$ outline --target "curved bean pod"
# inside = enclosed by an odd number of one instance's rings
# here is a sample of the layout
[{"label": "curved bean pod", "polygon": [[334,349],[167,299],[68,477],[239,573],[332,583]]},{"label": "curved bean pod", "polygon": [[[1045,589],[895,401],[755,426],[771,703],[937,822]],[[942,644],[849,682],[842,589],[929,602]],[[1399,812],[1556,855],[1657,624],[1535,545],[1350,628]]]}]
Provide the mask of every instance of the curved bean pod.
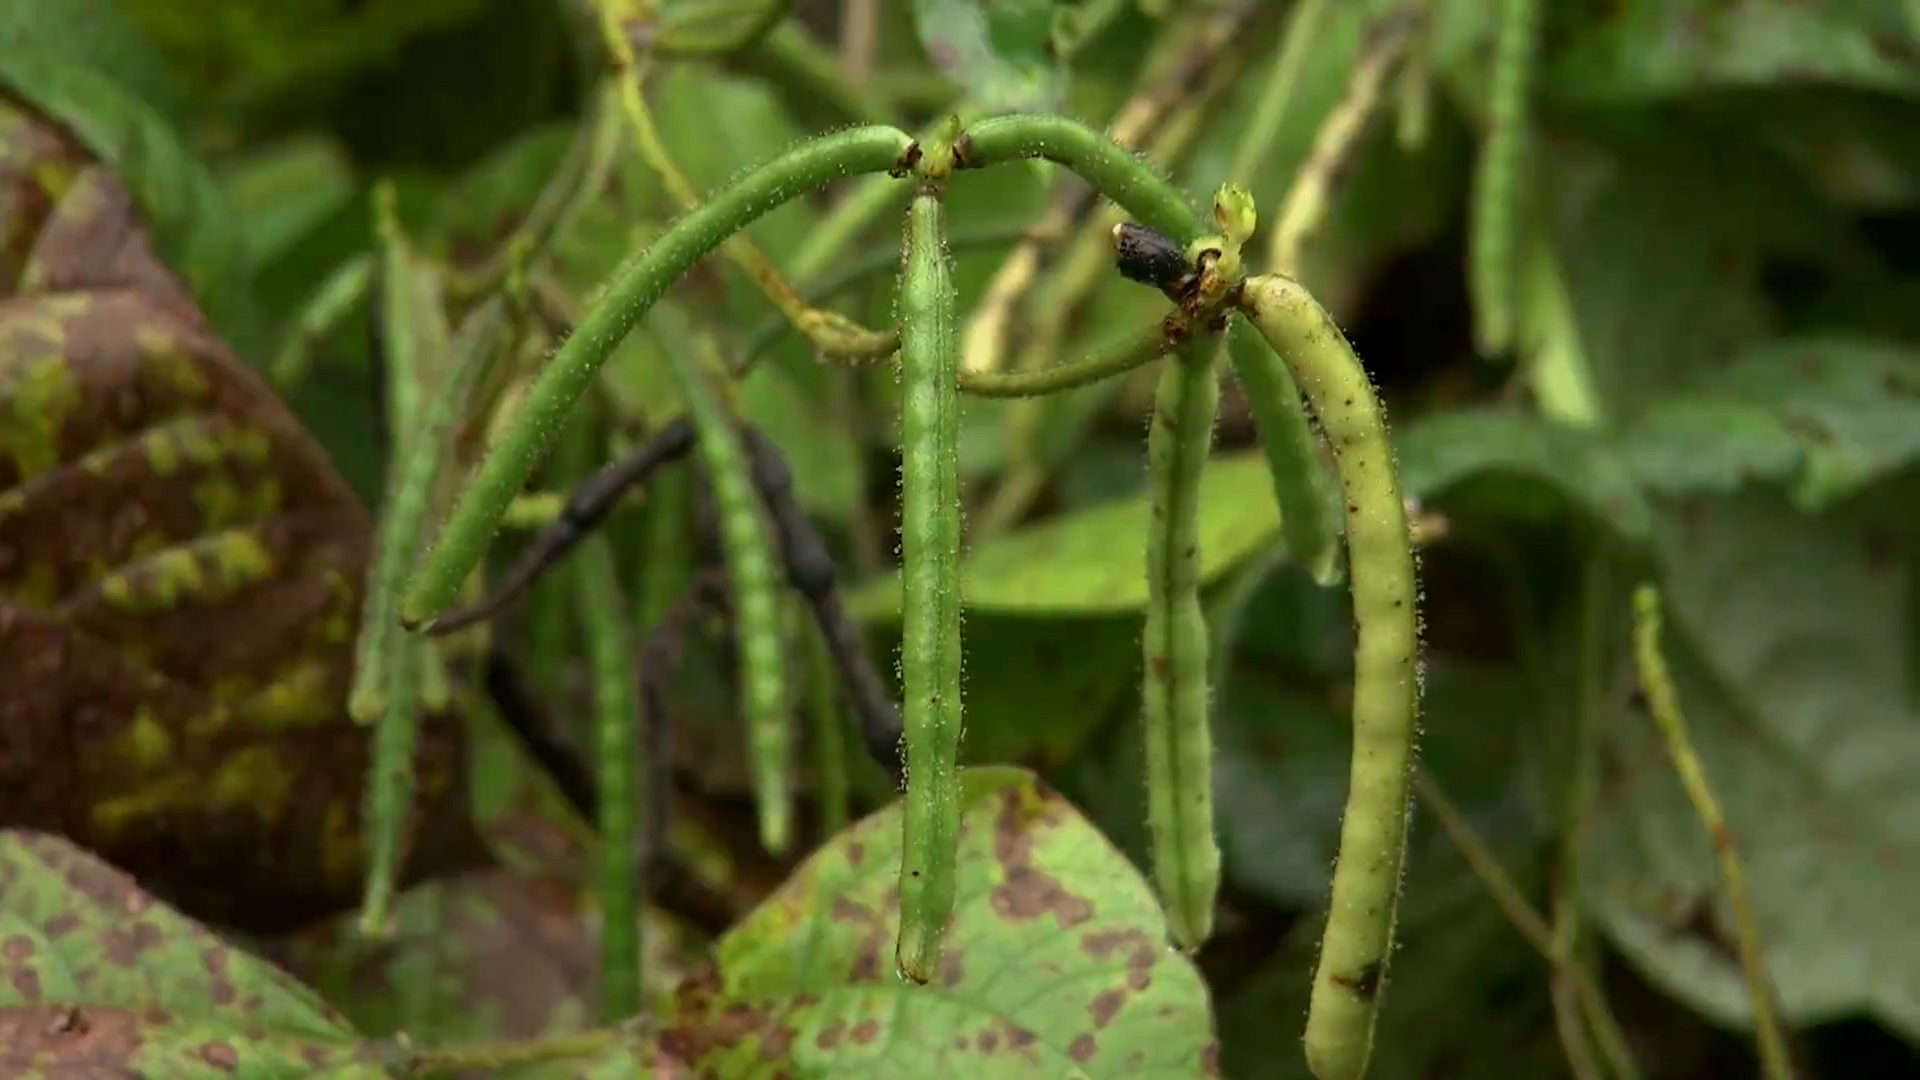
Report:
[{"label": "curved bean pod", "polygon": [[958,332],[950,255],[946,249],[940,192],[929,183],[916,192],[907,217],[904,263],[899,293],[902,380],[901,433],[902,459],[901,553],[904,615],[901,652],[907,772],[896,962],[902,976],[918,984],[930,980],[938,967],[941,939],[953,909],[960,812],[957,762],[962,728],[960,600]]},{"label": "curved bean pod", "polygon": [[1365,1072],[1391,948],[1405,848],[1420,683],[1414,559],[1384,414],[1366,372],[1330,315],[1298,283],[1278,275],[1261,275],[1242,284],[1240,307],[1293,371],[1333,449],[1345,506],[1350,582],[1357,633],[1350,782],[1326,926],[1312,992],[1304,1042],[1309,1067],[1320,1080],[1358,1080]]},{"label": "curved bean pod", "polygon": [[1487,355],[1503,354],[1514,345],[1518,282],[1516,240],[1520,175],[1527,131],[1528,92],[1538,20],[1535,0],[1504,0],[1501,7],[1490,95],[1489,126],[1474,176],[1469,242],[1469,259],[1478,346]]},{"label": "curved bean pod", "polygon": [[612,351],[675,281],[733,234],[774,208],[846,175],[897,170],[913,144],[908,134],[887,125],[855,128],[815,139],[752,171],[678,221],[636,257],[622,266],[578,327],[535,379],[513,420],[476,469],[400,609],[404,624],[417,628],[448,607],[479,560],[513,498],[539,463],[573,406]]},{"label": "curved bean pod", "polygon": [[791,839],[791,776],[793,731],[789,713],[786,646],[781,601],[782,577],[773,535],[754,484],[741,432],[702,366],[702,358],[684,347],[665,350],[698,437],[696,448],[708,477],[728,573],[729,601],[733,613],[752,774],[761,842],[772,853],[785,852]]},{"label": "curved bean pod", "polygon": [[1281,532],[1290,556],[1323,585],[1337,584],[1340,576],[1338,537],[1332,518],[1330,491],[1317,448],[1317,439],[1302,408],[1299,390],[1283,362],[1261,336],[1242,324],[1229,331],[1229,349],[1233,368],[1255,422],[1269,470],[1276,501],[1281,510]]},{"label": "curved bean pod", "polygon": [[1151,522],[1147,545],[1148,594],[1144,636],[1143,722],[1150,835],[1154,877],[1173,938],[1183,949],[1196,949],[1210,936],[1219,881],[1220,858],[1213,827],[1208,672],[1208,629],[1201,601],[1198,520],[1202,476],[1210,453],[1219,390],[1212,362],[1221,344],[1218,334],[1199,333],[1182,345],[1176,359],[1161,371],[1148,443]]},{"label": "curved bean pod", "polygon": [[596,716],[595,741],[598,835],[598,897],[602,914],[601,1005],[603,1022],[617,1023],[638,1013],[641,1003],[641,910],[638,829],[644,777],[637,730],[641,720],[633,663],[633,648],[611,543],[603,536],[594,536],[582,547],[575,570],[575,597],[589,656]]}]

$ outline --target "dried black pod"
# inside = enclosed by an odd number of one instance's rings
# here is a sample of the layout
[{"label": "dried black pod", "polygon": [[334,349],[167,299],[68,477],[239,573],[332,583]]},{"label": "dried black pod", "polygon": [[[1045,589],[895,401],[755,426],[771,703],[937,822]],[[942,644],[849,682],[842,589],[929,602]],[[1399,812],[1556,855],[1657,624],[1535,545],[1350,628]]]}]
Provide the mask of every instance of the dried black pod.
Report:
[{"label": "dried black pod", "polygon": [[1133,223],[1119,223],[1114,226],[1113,235],[1117,269],[1126,279],[1155,287],[1177,301],[1191,286],[1193,275],[1182,250],[1167,237],[1151,229]]}]

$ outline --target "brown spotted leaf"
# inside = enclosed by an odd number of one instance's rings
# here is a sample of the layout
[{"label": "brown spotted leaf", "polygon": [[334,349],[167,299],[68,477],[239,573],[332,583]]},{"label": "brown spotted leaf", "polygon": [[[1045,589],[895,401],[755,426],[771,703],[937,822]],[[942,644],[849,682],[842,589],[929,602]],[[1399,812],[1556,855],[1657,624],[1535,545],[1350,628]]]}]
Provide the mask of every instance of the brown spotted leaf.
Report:
[{"label": "brown spotted leaf", "polygon": [[683,984],[660,1035],[660,1049],[706,1074],[739,1077],[873,1075],[995,1077],[1178,1077],[1218,1075],[1207,991],[1194,967],[1168,944],[1165,921],[1147,884],[1121,853],[1064,799],[1023,769],[981,768],[965,772],[956,906],[939,975],[927,987],[908,986],[894,974],[901,808],[897,803],[848,829],[815,854],[772,896],[719,943],[713,963]]},{"label": "brown spotted leaf", "polygon": [[41,833],[0,830],[0,1074],[10,1077],[59,1076],[384,1076],[345,1021],[309,990],[274,966],[223,943],[207,930],[142,892],[131,877],[62,839]]},{"label": "brown spotted leaf", "polygon": [[[296,926],[355,902],[361,870],[360,808],[367,735],[346,718],[343,705],[370,531],[368,514],[274,392],[214,335],[178,279],[155,257],[122,184],[59,129],[0,98],[0,687],[0,823],[59,832],[139,877],[146,887],[203,919],[267,933]],[[422,811],[413,874],[473,862],[480,849],[465,818],[454,731],[432,724],[422,746]]]}]

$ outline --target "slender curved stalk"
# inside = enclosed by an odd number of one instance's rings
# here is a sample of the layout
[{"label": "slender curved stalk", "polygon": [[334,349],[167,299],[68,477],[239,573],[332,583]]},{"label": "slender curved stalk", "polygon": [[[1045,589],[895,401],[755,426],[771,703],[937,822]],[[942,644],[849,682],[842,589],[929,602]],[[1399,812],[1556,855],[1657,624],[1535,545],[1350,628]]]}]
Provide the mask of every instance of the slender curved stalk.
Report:
[{"label": "slender curved stalk", "polygon": [[594,536],[582,547],[575,569],[576,599],[592,675],[596,721],[595,743],[598,829],[598,899],[602,917],[600,998],[602,1021],[612,1023],[638,1014],[642,1000],[642,927],[637,823],[643,801],[639,788],[645,773],[639,758],[637,728],[641,721],[633,667],[633,641],[626,622],[612,544],[603,536]]},{"label": "slender curved stalk", "polygon": [[1262,337],[1248,327],[1238,324],[1229,331],[1229,350],[1232,364],[1259,433],[1281,519],[1281,533],[1291,557],[1325,587],[1338,583],[1341,575],[1337,530],[1332,517],[1332,493],[1318,453],[1318,441],[1308,422],[1298,388],[1283,362]]},{"label": "slender curved stalk", "polygon": [[1143,334],[1131,334],[1123,339],[1117,339],[1084,360],[1038,369],[1007,372],[960,372],[957,386],[961,393],[984,398],[1028,398],[1063,392],[1096,383],[1108,378],[1126,373],[1153,361],[1162,355],[1161,346],[1165,334],[1158,324]]},{"label": "slender curved stalk", "polygon": [[1774,1007],[1773,992],[1762,953],[1757,920],[1739,856],[1723,812],[1688,732],[1676,689],[1661,652],[1662,598],[1655,586],[1642,584],[1634,593],[1634,654],[1640,682],[1652,717],[1662,737],[1687,796],[1710,839],[1733,914],[1740,965],[1748,987],[1759,1058],[1766,1080],[1791,1080],[1794,1070]]},{"label": "slender curved stalk", "polygon": [[902,638],[901,657],[908,785],[903,826],[897,966],[903,977],[919,984],[931,980],[939,965],[941,940],[953,910],[960,817],[958,759],[962,725],[959,464],[958,454],[959,404],[955,388],[959,359],[951,259],[945,247],[940,192],[930,181],[914,197],[907,220],[900,302],[902,338],[901,475]]},{"label": "slender curved stalk", "polygon": [[285,394],[303,382],[310,366],[315,345],[327,337],[351,311],[366,299],[374,277],[374,258],[364,252],[348,258],[329,273],[298,310],[270,369],[270,379],[277,390]]},{"label": "slender curved stalk", "polygon": [[649,247],[618,270],[601,297],[529,388],[514,421],[484,458],[460,498],[401,609],[404,624],[418,628],[449,605],[481,557],[509,504],[538,464],[572,408],[616,346],[675,281],[732,234],[776,207],[843,175],[897,170],[912,141],[905,133],[890,127],[856,128],[813,140],[750,172],[709,201],[681,218]]},{"label": "slender curved stalk", "polygon": [[[743,229],[722,243],[722,251],[759,289],[765,297],[823,353],[828,355],[871,359],[891,354],[897,346],[897,334],[870,330],[835,312],[810,307]],[[681,210],[689,210],[699,204],[699,194],[679,168],[660,135],[641,90],[642,72],[623,31],[613,4],[600,4],[603,43],[614,63],[609,77],[643,159]]]},{"label": "slender curved stalk", "polygon": [[1212,362],[1221,345],[1218,335],[1202,333],[1182,345],[1176,361],[1162,369],[1148,445],[1152,513],[1147,545],[1148,602],[1145,613],[1143,711],[1149,823],[1154,877],[1175,943],[1194,951],[1211,935],[1220,866],[1212,809],[1208,629],[1202,604],[1198,520],[1202,477],[1210,452],[1219,391]]},{"label": "slender curved stalk", "polygon": [[1520,175],[1527,137],[1529,89],[1539,18],[1535,0],[1502,0],[1489,102],[1488,128],[1474,179],[1469,239],[1469,257],[1477,343],[1484,355],[1500,355],[1513,347],[1516,330],[1518,277],[1516,240]]},{"label": "slender curved stalk", "polygon": [[984,119],[968,125],[955,147],[957,168],[984,168],[1014,160],[1040,158],[1071,169],[1139,221],[1184,246],[1206,234],[1206,226],[1199,212],[1180,190],[1102,132],[1072,118],[1048,114],[1008,114]]},{"label": "slender curved stalk", "polygon": [[1312,992],[1304,1043],[1309,1066],[1320,1080],[1358,1080],[1365,1072],[1391,951],[1409,815],[1409,777],[1413,767],[1420,678],[1414,559],[1384,414],[1366,372],[1330,315],[1297,283],[1279,275],[1261,275],[1242,283],[1239,304],[1258,330],[1289,365],[1331,444],[1344,499],[1350,582],[1357,635],[1354,663],[1353,746],[1350,782],[1326,926]]}]

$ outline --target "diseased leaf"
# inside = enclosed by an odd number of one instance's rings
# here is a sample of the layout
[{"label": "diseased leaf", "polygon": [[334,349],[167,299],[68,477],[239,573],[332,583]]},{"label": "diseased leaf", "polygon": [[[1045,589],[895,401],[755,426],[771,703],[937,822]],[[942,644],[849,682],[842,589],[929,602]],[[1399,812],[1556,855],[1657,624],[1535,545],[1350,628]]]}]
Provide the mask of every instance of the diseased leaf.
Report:
[{"label": "diseased leaf", "polygon": [[[0,138],[12,139],[11,130],[40,119],[14,120],[4,114],[35,111],[72,132],[76,140],[113,175],[98,181],[130,194],[138,215],[153,232],[153,246],[161,261],[179,275],[198,304],[222,335],[247,356],[265,348],[264,330],[251,297],[249,256],[239,222],[206,169],[189,154],[176,133],[139,98],[122,89],[103,71],[31,49],[0,52]],[[99,197],[82,184],[66,205],[67,216],[76,226],[100,210]]]},{"label": "diseased leaf", "polygon": [[[1094,614],[1126,612],[1142,608],[1146,602],[1145,547],[1149,508],[1143,495],[1063,516],[971,549],[962,562],[962,592],[965,604],[974,610],[1035,614]],[[1211,581],[1247,555],[1278,530],[1279,516],[1263,456],[1255,452],[1217,456],[1207,467],[1203,482],[1199,526],[1203,578]],[[898,618],[899,590],[897,574],[861,586],[849,596],[849,607],[858,617],[875,620]]]},{"label": "diseased leaf", "polygon": [[1041,111],[1058,108],[1065,91],[1066,74],[1053,59],[1053,5],[1047,0],[914,0],[913,11],[921,43],[935,66],[964,90],[975,105],[988,112]]},{"label": "diseased leaf", "polygon": [[1206,992],[1193,966],[1168,946],[1164,921],[1144,879],[1067,802],[1023,770],[985,768],[966,771],[958,881],[959,900],[939,973],[928,988],[907,987],[894,973],[900,831],[898,803],[852,827],[808,860],[787,883],[719,943],[714,963],[684,984],[661,1028],[659,1047],[695,1069],[741,1078],[787,1075],[962,1075],[970,1077],[1191,1077],[1218,1074]]},{"label": "diseased leaf", "polygon": [[347,1023],[315,994],[278,969],[229,945],[140,890],[132,878],[57,836],[17,830],[0,831],[0,1033],[0,1064],[8,1076],[124,1075],[123,1070],[168,1077],[317,1075],[353,1077],[383,1077]]},{"label": "diseased leaf", "polygon": [[[179,282],[152,256],[124,189],[49,126],[8,110],[0,115],[0,190],[31,193],[0,209],[0,441],[0,686],[0,822],[59,831],[140,877],[152,891],[202,918],[264,932],[301,923],[353,903],[360,873],[359,806],[367,736],[345,717],[343,703],[368,543],[368,516],[294,417],[206,326]],[[470,864],[482,854],[466,818],[456,734],[441,718],[423,745],[419,844],[411,873]]]},{"label": "diseased leaf", "polygon": [[[1723,810],[1752,895],[1764,954],[1786,1023],[1798,1027],[1864,1011],[1909,1039],[1920,1035],[1920,938],[1910,932],[1907,914],[1920,883],[1920,786],[1914,783],[1913,763],[1920,758],[1920,714],[1905,691],[1904,606],[1911,567],[1878,556],[1867,538],[1841,530],[1835,520],[1794,513],[1777,494],[1753,494],[1690,503],[1661,517],[1655,539],[1671,618],[1664,645],[1697,753]],[[1600,803],[1592,817],[1582,880],[1585,900],[1626,955],[1661,988],[1722,1023],[1745,1024],[1750,1014],[1712,845],[1681,789],[1649,718],[1628,707],[1631,677],[1624,673],[1614,688]]]}]

